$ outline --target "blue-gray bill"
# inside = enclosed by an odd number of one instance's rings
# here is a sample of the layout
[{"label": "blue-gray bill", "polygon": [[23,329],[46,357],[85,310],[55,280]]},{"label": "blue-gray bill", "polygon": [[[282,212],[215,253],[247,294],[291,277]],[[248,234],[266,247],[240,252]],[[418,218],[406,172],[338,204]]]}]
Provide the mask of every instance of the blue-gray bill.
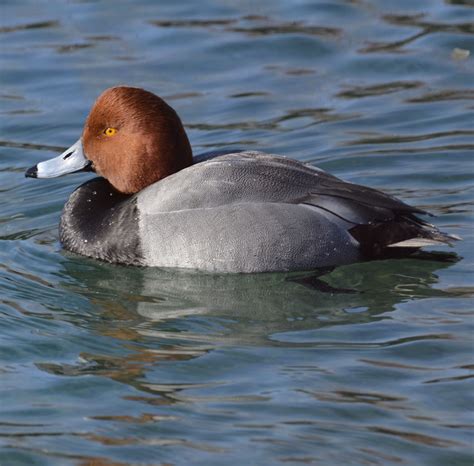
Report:
[{"label": "blue-gray bill", "polygon": [[87,158],[84,153],[81,139],[80,139],[74,143],[74,144],[61,154],[58,156],[49,160],[41,162],[34,166],[29,168],[25,173],[25,177],[38,178],[52,178],[80,171],[92,171],[92,164]]}]

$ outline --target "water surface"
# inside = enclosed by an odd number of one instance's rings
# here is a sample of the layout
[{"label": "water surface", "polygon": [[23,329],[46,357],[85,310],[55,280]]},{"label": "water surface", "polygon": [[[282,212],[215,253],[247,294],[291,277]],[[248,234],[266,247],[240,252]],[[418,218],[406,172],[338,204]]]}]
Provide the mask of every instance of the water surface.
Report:
[{"label": "water surface", "polygon": [[[220,464],[472,465],[473,294],[472,253],[474,8],[470,0],[372,1],[247,1],[205,0],[201,2],[151,1],[2,1],[0,20],[0,428],[0,465],[155,465]],[[123,83],[144,87],[163,96],[181,115],[196,154],[212,149],[249,148],[279,153],[322,167],[345,179],[384,190],[436,215],[432,221],[444,231],[462,236],[465,241],[412,258],[343,266],[321,277],[311,273],[226,276],[114,266],[68,254],[59,248],[57,228],[62,206],[73,189],[90,175],[81,174],[52,180],[25,180],[24,170],[76,141],[92,102],[105,87]]]}]

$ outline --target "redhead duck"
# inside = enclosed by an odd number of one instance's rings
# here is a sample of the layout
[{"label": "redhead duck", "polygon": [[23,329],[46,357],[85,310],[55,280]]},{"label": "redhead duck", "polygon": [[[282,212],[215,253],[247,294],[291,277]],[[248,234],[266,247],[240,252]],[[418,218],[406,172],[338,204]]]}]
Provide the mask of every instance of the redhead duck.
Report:
[{"label": "redhead duck", "polygon": [[61,155],[30,168],[24,175],[35,178],[49,178],[79,171],[95,171],[100,177],[87,181],[72,193],[64,208],[60,223],[60,240],[66,250],[105,261],[131,265],[184,268],[213,272],[260,272],[308,270],[409,253],[423,246],[447,243],[459,238],[444,233],[415,216],[425,212],[377,190],[343,181],[320,169],[285,157],[254,151],[206,155],[194,158],[185,130],[176,112],[159,97],[143,89],[123,86],[108,89],[99,96],[87,117],[81,138]]}]

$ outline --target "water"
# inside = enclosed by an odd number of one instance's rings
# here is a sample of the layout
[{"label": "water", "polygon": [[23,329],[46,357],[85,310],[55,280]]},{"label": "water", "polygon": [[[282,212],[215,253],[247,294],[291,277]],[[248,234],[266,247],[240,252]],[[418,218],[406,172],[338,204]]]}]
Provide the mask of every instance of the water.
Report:
[{"label": "water", "polygon": [[[469,0],[374,1],[251,1],[204,0],[200,2],[14,1],[1,2],[0,106],[0,465],[220,465],[225,464],[472,465],[472,353],[473,275],[472,223],[473,159],[473,3]],[[24,179],[23,170],[76,141],[91,103],[102,90],[119,82],[145,87],[165,97],[183,118],[195,152],[234,147],[272,151],[310,162],[351,181],[380,188],[437,215],[432,221],[445,231],[465,238],[452,249],[438,247],[432,255],[396,261],[390,260],[341,267],[320,278],[308,274],[245,276],[218,276],[113,266],[64,253],[58,242],[57,226],[62,206],[73,188],[88,178],[85,174],[50,180]]]}]

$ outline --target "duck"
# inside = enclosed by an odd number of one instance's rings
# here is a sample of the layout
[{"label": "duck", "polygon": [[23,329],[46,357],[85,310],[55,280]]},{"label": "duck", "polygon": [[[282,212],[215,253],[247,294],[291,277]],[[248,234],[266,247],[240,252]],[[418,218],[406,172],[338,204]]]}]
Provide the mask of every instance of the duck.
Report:
[{"label": "duck", "polygon": [[41,162],[26,171],[25,177],[50,178],[83,171],[98,174],[74,190],[64,207],[59,224],[59,239],[65,250],[94,259],[122,265],[185,269],[216,273],[248,273],[304,271],[334,267],[363,261],[404,256],[426,246],[450,244],[459,237],[444,232],[419,217],[428,213],[376,189],[344,181],[315,166],[282,156],[251,150],[211,152],[194,157],[182,122],[175,110],[156,94],[137,87],[117,86],[105,90],[94,103],[86,119],[81,136],[72,146],[55,158]]}]

